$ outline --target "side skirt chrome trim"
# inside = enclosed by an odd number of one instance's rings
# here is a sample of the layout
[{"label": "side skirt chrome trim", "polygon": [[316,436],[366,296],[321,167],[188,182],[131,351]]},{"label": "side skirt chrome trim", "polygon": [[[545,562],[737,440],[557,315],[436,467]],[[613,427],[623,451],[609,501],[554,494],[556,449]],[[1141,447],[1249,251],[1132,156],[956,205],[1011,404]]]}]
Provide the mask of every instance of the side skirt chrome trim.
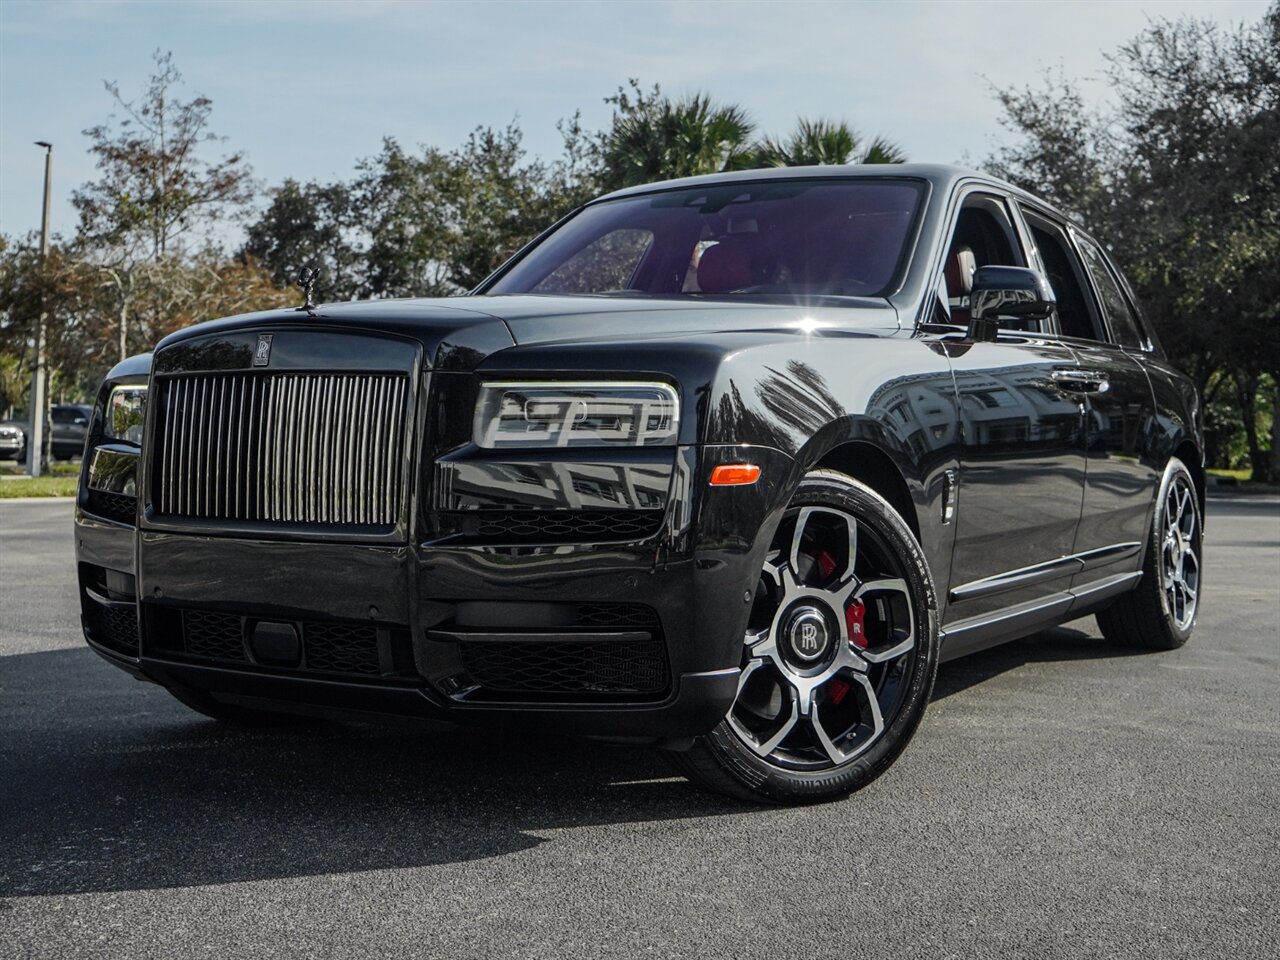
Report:
[{"label": "side skirt chrome trim", "polygon": [[1137,586],[1143,575],[1143,571],[1139,570],[1130,573],[1118,574],[1078,587],[1073,587],[1070,591],[1075,599],[1070,612],[1073,618],[1089,611],[1085,608],[1093,607],[1102,602],[1126,592]]},{"label": "side skirt chrome trim", "polygon": [[1137,555],[1142,550],[1142,542],[1127,542],[1112,545],[1083,553],[1074,555],[1084,563],[1084,570],[1089,570]]},{"label": "side skirt chrome trim", "polygon": [[959,602],[988,596],[1065,576],[1076,574],[1134,556],[1141,550],[1142,544],[1138,542],[1127,542],[1112,545],[1001,573],[955,587],[949,593],[950,602]]},{"label": "side skirt chrome trim", "polygon": [[954,622],[943,627],[940,633],[940,661],[945,662],[1086,615],[1104,605],[1106,601],[1135,587],[1142,578],[1142,570],[1130,573],[1120,574],[993,613]]},{"label": "side skirt chrome trim", "polygon": [[950,590],[949,599],[952,603],[984,597],[1082,572],[1085,566],[1079,558],[1070,556],[999,574],[959,586]]},{"label": "side skirt chrome trim", "polygon": [[945,662],[1033,632],[1047,625],[1065,621],[1075,599],[1069,592],[1059,592],[1048,597],[1031,601],[993,613],[955,622],[944,627],[940,633],[940,662]]}]

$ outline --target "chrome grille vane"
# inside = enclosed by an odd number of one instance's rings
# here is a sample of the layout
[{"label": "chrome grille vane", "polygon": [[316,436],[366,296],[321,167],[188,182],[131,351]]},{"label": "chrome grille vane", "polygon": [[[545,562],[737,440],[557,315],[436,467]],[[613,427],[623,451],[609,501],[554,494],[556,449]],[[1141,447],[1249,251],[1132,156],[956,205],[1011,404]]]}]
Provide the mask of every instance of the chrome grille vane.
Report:
[{"label": "chrome grille vane", "polygon": [[402,500],[407,384],[405,375],[376,373],[346,374],[238,372],[191,374],[161,379],[153,459],[153,507],[160,517],[388,528],[396,523]]}]

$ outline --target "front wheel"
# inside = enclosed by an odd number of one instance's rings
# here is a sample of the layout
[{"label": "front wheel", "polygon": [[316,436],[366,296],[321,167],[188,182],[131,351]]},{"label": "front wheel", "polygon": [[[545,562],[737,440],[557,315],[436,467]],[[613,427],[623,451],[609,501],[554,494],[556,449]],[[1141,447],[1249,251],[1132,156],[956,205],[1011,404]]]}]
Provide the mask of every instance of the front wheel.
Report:
[{"label": "front wheel", "polygon": [[724,721],[685,752],[670,754],[678,771],[713,791],[756,802],[803,803],[838,797],[865,786],[886,770],[908,743],[925,711],[936,672],[938,652],[937,610],[932,582],[921,548],[903,518],[874,490],[842,474],[821,470],[806,475],[777,529],[758,582],[743,644],[742,670],[736,699]]}]

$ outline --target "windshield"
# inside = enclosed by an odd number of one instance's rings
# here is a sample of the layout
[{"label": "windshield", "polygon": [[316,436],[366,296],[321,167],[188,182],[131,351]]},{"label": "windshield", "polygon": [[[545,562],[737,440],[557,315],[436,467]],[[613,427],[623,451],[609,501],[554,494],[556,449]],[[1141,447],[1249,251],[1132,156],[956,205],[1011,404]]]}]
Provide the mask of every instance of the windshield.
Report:
[{"label": "windshield", "polygon": [[496,282],[485,294],[614,294],[676,296],[878,296],[890,291],[905,257],[905,247],[924,187],[917,181],[867,178],[860,180],[775,181],[680,189],[613,200],[587,207],[535,247]]}]

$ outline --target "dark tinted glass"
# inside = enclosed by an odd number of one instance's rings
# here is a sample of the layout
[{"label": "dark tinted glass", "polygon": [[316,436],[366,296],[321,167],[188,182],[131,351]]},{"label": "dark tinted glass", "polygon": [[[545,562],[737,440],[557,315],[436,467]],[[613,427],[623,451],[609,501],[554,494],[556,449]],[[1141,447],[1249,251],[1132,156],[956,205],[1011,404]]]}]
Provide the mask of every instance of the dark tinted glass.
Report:
[{"label": "dark tinted glass", "polygon": [[1098,247],[1087,238],[1081,238],[1080,244],[1087,266],[1100,294],[1114,336],[1120,345],[1140,349],[1145,345],[1136,319],[1118,284]]},{"label": "dark tinted glass", "polygon": [[1026,220],[1057,301],[1056,309],[1061,333],[1067,336],[1093,340],[1105,339],[1095,327],[1086,292],[1086,283],[1080,262],[1065,233],[1059,226],[1027,211]]},{"label": "dark tinted glass", "polygon": [[905,258],[905,246],[922,194],[922,185],[911,180],[870,180],[858,181],[778,181],[675,190],[616,200],[588,207],[540,243],[486,293],[601,294],[619,293],[672,296],[787,296],[798,295],[875,296],[889,290]]}]

